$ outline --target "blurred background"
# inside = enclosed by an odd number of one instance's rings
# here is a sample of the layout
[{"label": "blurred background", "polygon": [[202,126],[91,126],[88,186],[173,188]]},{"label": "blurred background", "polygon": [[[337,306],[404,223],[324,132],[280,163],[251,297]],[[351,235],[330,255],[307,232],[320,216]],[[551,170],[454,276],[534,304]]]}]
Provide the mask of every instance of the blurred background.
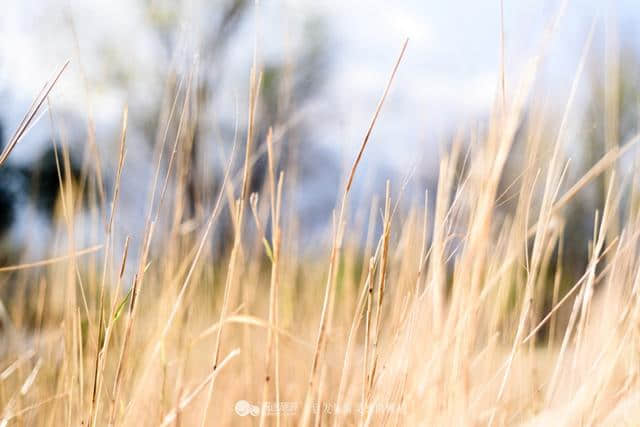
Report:
[{"label": "blurred background", "polygon": [[[550,145],[554,140],[590,29],[594,32],[575,102],[570,110],[565,155],[572,159],[568,182],[573,182],[607,151],[607,144],[621,143],[637,132],[640,119],[640,11],[635,0],[607,1],[585,0],[569,1],[562,14],[562,2],[534,0],[510,1],[407,1],[393,4],[383,1],[248,1],[92,0],[6,0],[0,19],[0,115],[7,139],[46,80],[69,58],[72,62],[51,96],[51,107],[59,117],[72,150],[83,150],[88,138],[94,138],[101,153],[107,189],[117,165],[121,119],[125,105],[129,108],[127,159],[123,180],[121,222],[125,231],[143,229],[146,195],[153,173],[153,147],[162,137],[165,123],[172,123],[168,139],[171,143],[177,121],[167,120],[173,100],[183,103],[186,90],[193,95],[189,100],[195,124],[189,128],[193,166],[185,179],[194,182],[187,197],[194,212],[185,215],[199,218],[198,207],[211,206],[234,140],[245,141],[249,96],[250,71],[254,58],[263,70],[255,139],[262,147],[268,128],[273,126],[282,168],[287,169],[290,201],[310,242],[329,226],[338,188],[357,151],[405,37],[410,37],[409,47],[366,152],[353,189],[356,204],[384,191],[384,181],[390,178],[396,187],[409,174],[406,201],[421,200],[425,189],[435,192],[440,155],[454,139],[469,140],[477,129],[484,129],[504,86],[505,98],[512,97],[527,63],[536,57],[542,60],[530,111],[543,115]],[[593,221],[593,207],[601,203],[603,182],[596,182],[568,208],[577,239],[567,249],[584,255]],[[48,120],[40,120],[12,155],[12,161],[27,163],[47,144],[52,131]],[[267,155],[257,150],[253,186],[259,186]],[[505,175],[505,183],[519,175],[517,145]],[[560,17],[547,49],[542,49],[555,15]],[[631,153],[622,162],[634,160]]]}]

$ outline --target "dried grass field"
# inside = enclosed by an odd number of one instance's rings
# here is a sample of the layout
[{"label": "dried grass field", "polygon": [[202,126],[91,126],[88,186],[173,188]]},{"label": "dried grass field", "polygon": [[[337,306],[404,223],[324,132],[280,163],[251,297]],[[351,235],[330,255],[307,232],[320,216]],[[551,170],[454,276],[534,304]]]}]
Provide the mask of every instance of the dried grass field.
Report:
[{"label": "dried grass field", "polygon": [[[537,99],[535,80],[539,61],[534,59],[523,73],[516,90],[499,98],[486,126],[478,129],[467,142],[449,141],[441,156],[437,191],[417,194],[404,190],[411,177],[386,182],[371,205],[352,204],[351,191],[370,144],[386,144],[373,138],[376,122],[384,120],[384,101],[407,47],[406,43],[393,67],[377,107],[372,106],[372,119],[336,193],[336,206],[324,241],[310,242],[286,203],[297,178],[279,159],[282,154],[274,132],[258,139],[252,125],[261,92],[261,67],[252,68],[246,141],[236,141],[219,192],[187,223],[185,217],[191,119],[189,77],[167,105],[174,105],[164,120],[179,129],[160,138],[153,161],[155,171],[144,227],[136,232],[143,243],[136,254],[116,242],[121,171],[138,166],[127,161],[127,111],[123,114],[119,164],[111,190],[72,184],[67,173],[68,152],[58,152],[63,192],[58,209],[65,241],[74,241],[76,210],[87,209],[100,240],[90,247],[59,246],[56,256],[36,263],[0,267],[1,285],[13,288],[11,298],[3,300],[0,363],[0,416],[3,425],[495,425],[635,425],[640,419],[640,208],[637,187],[624,194],[622,181],[638,182],[640,168],[620,172],[617,161],[636,144],[638,137],[616,142],[576,180],[566,172],[572,167],[561,146],[570,136],[566,122],[574,102],[572,90],[560,121],[548,121]],[[574,275],[563,250],[568,239],[566,209],[582,191],[597,180],[604,183],[603,203],[588,213],[596,220],[583,270]],[[260,190],[250,190],[254,154],[260,152],[268,159]],[[16,144],[48,94],[46,87],[13,139]],[[505,183],[505,168],[514,149],[521,153],[517,175]],[[224,251],[214,251],[211,240],[214,235],[227,235]],[[221,217],[228,216],[231,230],[225,233]],[[9,143],[0,163],[12,154]],[[581,79],[582,62],[573,82]]]}]

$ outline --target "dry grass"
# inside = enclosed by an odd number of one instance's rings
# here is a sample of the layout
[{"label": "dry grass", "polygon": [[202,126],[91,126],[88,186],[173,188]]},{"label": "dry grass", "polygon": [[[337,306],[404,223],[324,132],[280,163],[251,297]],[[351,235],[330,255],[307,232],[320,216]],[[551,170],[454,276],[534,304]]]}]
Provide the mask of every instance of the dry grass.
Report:
[{"label": "dry grass", "polygon": [[[563,207],[590,182],[607,172],[615,183],[615,162],[638,138],[611,150],[576,183],[566,182],[567,161],[561,155],[574,90],[567,103],[565,115],[554,138],[544,140],[541,132],[530,132],[523,143],[525,155],[520,178],[510,186],[515,206],[504,215],[500,182],[535,79],[537,62],[533,62],[515,93],[505,98],[504,90],[489,127],[466,147],[455,144],[442,158],[434,212],[428,212],[429,203],[404,193],[404,185],[387,183],[381,206],[350,206],[349,191],[389,87],[385,91],[339,198],[329,246],[303,256],[296,218],[283,205],[289,175],[278,169],[278,147],[271,131],[265,141],[254,141],[254,117],[260,90],[259,68],[252,70],[248,131],[241,184],[235,189],[231,157],[220,192],[196,224],[184,232],[183,175],[192,116],[189,111],[192,76],[188,76],[181,106],[176,93],[167,121],[177,120],[177,134],[165,168],[167,130],[158,145],[157,170],[139,254],[114,246],[121,170],[136,165],[126,164],[126,112],[123,121],[119,166],[110,207],[92,206],[106,229],[98,247],[74,248],[42,263],[0,269],[10,286],[21,286],[3,314],[4,342],[0,363],[0,417],[4,425],[290,425],[294,424],[431,425],[572,425],[581,424],[626,425],[640,418],[639,354],[640,332],[640,265],[637,254],[640,241],[640,213],[635,202],[626,208],[619,187],[609,185],[605,204],[595,213],[597,221],[585,274],[567,287],[563,269]],[[259,195],[248,194],[255,145],[266,145],[268,163],[266,183]],[[220,231],[219,215],[228,209],[235,232],[227,255],[213,257],[210,237]],[[81,197],[65,185],[64,219],[70,242],[74,240],[73,205]],[[135,277],[124,275],[126,263],[137,263]],[[617,226],[616,219],[624,209],[628,220]],[[544,306],[546,295],[552,295],[552,307]]]}]

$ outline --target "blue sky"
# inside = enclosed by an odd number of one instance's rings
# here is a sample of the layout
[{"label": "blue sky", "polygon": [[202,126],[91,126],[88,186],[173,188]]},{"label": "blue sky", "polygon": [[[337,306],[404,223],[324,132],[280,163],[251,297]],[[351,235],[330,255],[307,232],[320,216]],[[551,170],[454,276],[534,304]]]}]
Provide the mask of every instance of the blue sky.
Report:
[{"label": "blue sky", "polygon": [[[391,3],[386,1],[285,0],[259,2],[259,50],[262,60],[285,54],[288,45],[301,50],[299,33],[310,17],[320,17],[325,26],[330,63],[326,70],[326,84],[314,101],[313,113],[318,125],[316,139],[342,158],[350,158],[358,146],[405,36],[410,38],[409,48],[374,135],[374,142],[368,152],[368,166],[404,170],[420,156],[434,157],[434,141],[450,134],[452,128],[466,121],[488,113],[496,92],[500,59],[500,2],[496,0],[408,1]],[[105,121],[118,120],[123,103],[133,103],[141,108],[155,82],[149,77],[170,63],[155,39],[144,27],[142,14],[136,2],[121,0],[55,0],[45,3],[34,0],[9,0],[9,7],[0,19],[0,84],[13,90],[26,99],[30,99],[57,66],[69,57],[73,59],[72,67],[56,94],[56,103],[86,112],[87,98],[78,65],[82,64],[89,75],[92,107]],[[607,15],[616,16],[622,40],[636,39],[632,29],[640,24],[640,10],[629,0],[605,2],[581,0],[570,1],[553,42],[541,79],[551,88],[559,105],[563,103],[574,74],[579,55],[593,19],[601,33]],[[559,7],[560,1],[538,0],[504,0],[505,61],[507,93],[514,89],[523,65],[537,53],[544,30]],[[220,116],[230,119],[238,112],[244,122],[248,77],[256,28],[253,19],[248,19],[233,44],[225,68],[229,69],[224,81]],[[102,80],[100,73],[114,61],[120,61],[140,74],[138,83],[129,93]],[[201,0],[185,2],[185,17],[191,13],[194,27],[207,25],[197,20]],[[595,55],[603,49],[597,38],[592,49]],[[70,16],[74,23],[76,40],[69,24]]]},{"label": "blue sky", "polygon": [[[347,170],[354,158],[405,37],[410,37],[409,47],[355,179],[354,197],[382,191],[385,178],[392,178],[395,190],[399,187],[400,177],[415,167],[418,183],[436,179],[439,144],[447,142],[457,127],[487,116],[495,98],[500,64],[500,2],[479,0],[424,1],[266,0],[259,3],[257,25],[255,19],[246,19],[217,70],[205,70],[214,78],[221,77],[216,103],[216,121],[246,123],[249,73],[257,30],[259,58],[266,63],[283,55],[298,54],[307,47],[301,35],[310,19],[321,19],[329,59],[323,71],[325,84],[307,108],[311,138],[301,142],[319,144]],[[158,102],[156,97],[164,71],[170,66],[171,57],[162,49],[162,40],[146,26],[140,2],[129,0],[9,0],[0,18],[0,87],[5,95],[0,113],[9,130],[17,124],[46,79],[69,57],[73,62],[52,96],[54,106],[77,112],[81,116],[92,110],[102,148],[117,161],[117,144],[122,108],[128,103],[131,118]],[[590,27],[595,21],[596,33],[590,55],[597,65],[604,51],[603,30],[606,22],[613,22],[621,41],[637,48],[640,11],[633,0],[610,1],[582,0],[569,1],[539,78],[541,93],[550,97],[550,108],[562,110]],[[545,0],[504,0],[506,93],[513,92],[524,64],[539,53],[540,40],[561,2]],[[140,197],[150,179],[148,144],[130,119],[128,134],[128,163],[137,167],[125,169],[122,198],[124,229],[141,230],[145,201]],[[331,172],[322,171],[319,180],[300,190],[311,211],[317,213],[318,202],[329,210],[321,216],[329,220],[338,177],[322,178]],[[209,16],[200,13],[202,4],[211,4],[210,0],[183,1],[185,37],[197,37],[197,31],[210,25]],[[28,157],[51,131],[49,121],[43,121],[14,152],[11,158]],[[133,84],[125,89],[107,78],[114,67],[134,74]],[[577,118],[589,99],[583,90],[575,107]],[[73,124],[69,122],[67,132],[73,132]]]}]

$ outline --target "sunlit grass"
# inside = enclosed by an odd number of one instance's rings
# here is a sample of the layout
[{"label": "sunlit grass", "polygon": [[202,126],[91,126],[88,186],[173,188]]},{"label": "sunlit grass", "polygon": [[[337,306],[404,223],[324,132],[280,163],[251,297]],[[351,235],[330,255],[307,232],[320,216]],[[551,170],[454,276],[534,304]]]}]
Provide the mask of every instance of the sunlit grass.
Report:
[{"label": "sunlit grass", "polygon": [[[264,142],[254,137],[254,113],[260,93],[260,71],[253,66],[247,139],[244,145],[236,141],[220,190],[195,218],[186,218],[184,171],[188,169],[189,132],[158,144],[155,175],[145,225],[136,237],[143,243],[138,254],[116,244],[118,201],[122,169],[137,166],[126,162],[127,113],[123,117],[118,167],[108,202],[92,204],[101,241],[88,248],[73,248],[42,262],[0,268],[4,285],[17,287],[2,313],[4,340],[0,362],[0,415],[5,425],[203,425],[270,424],[510,425],[530,422],[537,425],[624,424],[640,418],[639,365],[640,266],[637,254],[640,235],[640,213],[615,184],[616,160],[633,146],[638,138],[615,145],[577,182],[566,182],[567,161],[559,148],[566,138],[566,118],[572,107],[573,90],[557,133],[548,141],[541,132],[529,132],[524,141],[522,172],[510,188],[515,206],[504,213],[501,179],[535,81],[536,61],[524,74],[517,91],[498,104],[487,128],[466,146],[454,142],[441,158],[437,194],[416,195],[405,192],[405,181],[389,181],[372,206],[353,206],[349,199],[351,186],[400,61],[401,54],[353,163],[336,195],[337,205],[326,240],[315,244],[298,230],[296,217],[283,205],[290,177],[276,160],[281,153],[270,132]],[[592,213],[597,223],[583,276],[563,276],[564,208],[590,181],[609,175],[605,204]],[[72,189],[62,161],[60,178],[64,185],[61,231],[74,243],[75,223],[73,206],[85,195]],[[263,188],[253,195],[249,189],[253,154],[266,145],[267,167]],[[175,95],[176,111],[166,116],[179,129],[189,127],[189,89]],[[223,234],[220,215],[228,212],[234,231],[224,254],[212,251],[211,236]],[[243,164],[241,181],[233,180],[233,161]],[[621,211],[626,211],[626,222],[614,226]]]}]

